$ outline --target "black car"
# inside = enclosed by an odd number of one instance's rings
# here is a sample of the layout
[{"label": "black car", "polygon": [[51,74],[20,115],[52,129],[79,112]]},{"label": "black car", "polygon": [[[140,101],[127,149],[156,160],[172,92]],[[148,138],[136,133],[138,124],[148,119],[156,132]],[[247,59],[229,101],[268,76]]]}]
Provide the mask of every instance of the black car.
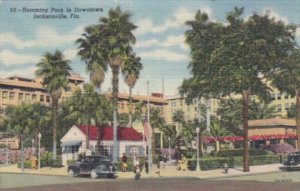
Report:
[{"label": "black car", "polygon": [[99,175],[105,175],[106,177],[113,178],[116,176],[117,172],[115,167],[109,157],[103,156],[84,156],[78,161],[72,164],[68,165],[68,174],[73,177],[82,174],[90,174],[91,178],[95,179],[99,177]]},{"label": "black car", "polygon": [[300,151],[296,152],[294,152],[289,154],[287,159],[284,163],[284,165],[296,165],[300,164]]}]

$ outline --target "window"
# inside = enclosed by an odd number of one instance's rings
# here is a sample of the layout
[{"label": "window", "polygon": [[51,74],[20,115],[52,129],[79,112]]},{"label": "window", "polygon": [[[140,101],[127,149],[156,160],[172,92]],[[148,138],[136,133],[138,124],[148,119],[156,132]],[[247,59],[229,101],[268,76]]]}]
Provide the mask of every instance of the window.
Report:
[{"label": "window", "polygon": [[130,156],[137,156],[138,154],[138,147],[136,146],[131,146],[129,150],[130,154]]},{"label": "window", "polygon": [[198,107],[194,107],[194,111],[198,112],[196,111],[198,111]]},{"label": "window", "polygon": [[121,103],[121,109],[124,109],[124,103]]},{"label": "window", "polygon": [[50,96],[46,96],[46,102],[50,102]]},{"label": "window", "polygon": [[281,98],[281,94],[279,93],[277,93],[277,100],[280,100]]},{"label": "window", "polygon": [[44,102],[44,95],[40,95],[40,102]]},{"label": "window", "polygon": [[171,103],[171,107],[176,107],[176,101],[172,101]]},{"label": "window", "polygon": [[281,104],[278,104],[277,109],[279,112],[280,110],[281,112],[282,108]]},{"label": "window", "polygon": [[7,99],[8,97],[8,92],[7,91],[3,91],[2,93],[2,97],[3,99]]},{"label": "window", "polygon": [[10,100],[13,100],[15,96],[15,92],[10,92],[9,96]]},{"label": "window", "polygon": [[30,101],[30,94],[25,94],[25,99],[26,101]]},{"label": "window", "polygon": [[180,100],[180,106],[183,106],[183,100]]},{"label": "window", "polygon": [[24,100],[24,94],[23,93],[19,93],[19,100]]},{"label": "window", "polygon": [[285,110],[289,110],[290,108],[289,107],[289,103],[285,103]]},{"label": "window", "polygon": [[36,101],[37,97],[36,94],[32,94],[32,101]]},{"label": "window", "polygon": [[286,99],[290,98],[288,97],[290,96],[286,93],[284,93],[285,100]]},{"label": "window", "polygon": [[275,94],[271,94],[271,100],[274,101],[275,99]]},{"label": "window", "polygon": [[198,104],[198,99],[193,99],[193,104],[196,105]]}]

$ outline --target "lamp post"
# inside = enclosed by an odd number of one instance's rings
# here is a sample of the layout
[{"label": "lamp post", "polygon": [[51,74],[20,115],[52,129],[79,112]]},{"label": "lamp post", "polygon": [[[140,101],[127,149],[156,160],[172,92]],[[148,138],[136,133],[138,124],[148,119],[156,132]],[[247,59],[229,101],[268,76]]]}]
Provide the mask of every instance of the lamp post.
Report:
[{"label": "lamp post", "polygon": [[41,133],[38,133],[39,146],[38,157],[38,168],[40,171],[41,163],[41,159],[40,161],[41,158],[40,153],[42,152],[40,152],[41,138],[42,137]]},{"label": "lamp post", "polygon": [[32,139],[32,154],[35,155],[34,143],[34,139]]},{"label": "lamp post", "polygon": [[171,147],[170,140],[170,136],[168,137],[169,149],[169,159],[171,162]]},{"label": "lamp post", "polygon": [[197,138],[197,160],[196,171],[200,171],[199,158],[199,136],[200,128],[198,127],[196,128]]}]

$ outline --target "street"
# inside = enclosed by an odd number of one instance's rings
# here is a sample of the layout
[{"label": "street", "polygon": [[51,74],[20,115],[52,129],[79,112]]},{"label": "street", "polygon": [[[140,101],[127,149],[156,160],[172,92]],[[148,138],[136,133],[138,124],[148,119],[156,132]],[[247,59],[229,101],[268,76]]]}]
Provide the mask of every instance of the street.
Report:
[{"label": "street", "polygon": [[[161,190],[166,191],[174,191],[178,190],[183,191],[213,191],[217,190],[228,191],[253,191],[253,190],[257,191],[261,190],[266,191],[270,190],[275,191],[298,191],[300,187],[300,183],[289,179],[282,179],[282,173],[273,173],[275,174],[257,175],[260,180],[262,177],[266,182],[252,180],[256,175],[244,176],[244,180],[237,181],[236,177],[231,179],[221,180],[213,180],[193,178],[163,178],[165,177],[157,178],[143,178],[139,180],[125,179],[101,179],[93,180],[86,177],[74,178],[59,176],[30,175],[24,174],[1,174],[0,177],[1,185],[0,191],[54,191],[58,190],[71,191],[78,190],[93,191],[97,190],[98,191],[115,191],[119,190],[126,191],[132,191],[136,190],[143,191],[157,191]],[[299,175],[299,172],[293,172],[290,177]],[[246,180],[248,176],[250,180]],[[10,182],[6,180],[10,178]],[[18,188],[11,188],[15,186]]]}]

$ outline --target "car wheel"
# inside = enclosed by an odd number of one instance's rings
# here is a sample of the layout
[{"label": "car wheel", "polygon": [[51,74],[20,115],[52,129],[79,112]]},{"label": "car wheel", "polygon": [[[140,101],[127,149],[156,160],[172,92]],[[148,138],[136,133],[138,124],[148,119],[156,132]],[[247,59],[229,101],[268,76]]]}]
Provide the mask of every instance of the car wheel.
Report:
[{"label": "car wheel", "polygon": [[76,175],[76,174],[73,169],[69,169],[68,174],[70,175],[68,176],[75,177]]},{"label": "car wheel", "polygon": [[94,168],[91,172],[91,178],[94,179],[98,178],[98,175],[95,169]]}]

